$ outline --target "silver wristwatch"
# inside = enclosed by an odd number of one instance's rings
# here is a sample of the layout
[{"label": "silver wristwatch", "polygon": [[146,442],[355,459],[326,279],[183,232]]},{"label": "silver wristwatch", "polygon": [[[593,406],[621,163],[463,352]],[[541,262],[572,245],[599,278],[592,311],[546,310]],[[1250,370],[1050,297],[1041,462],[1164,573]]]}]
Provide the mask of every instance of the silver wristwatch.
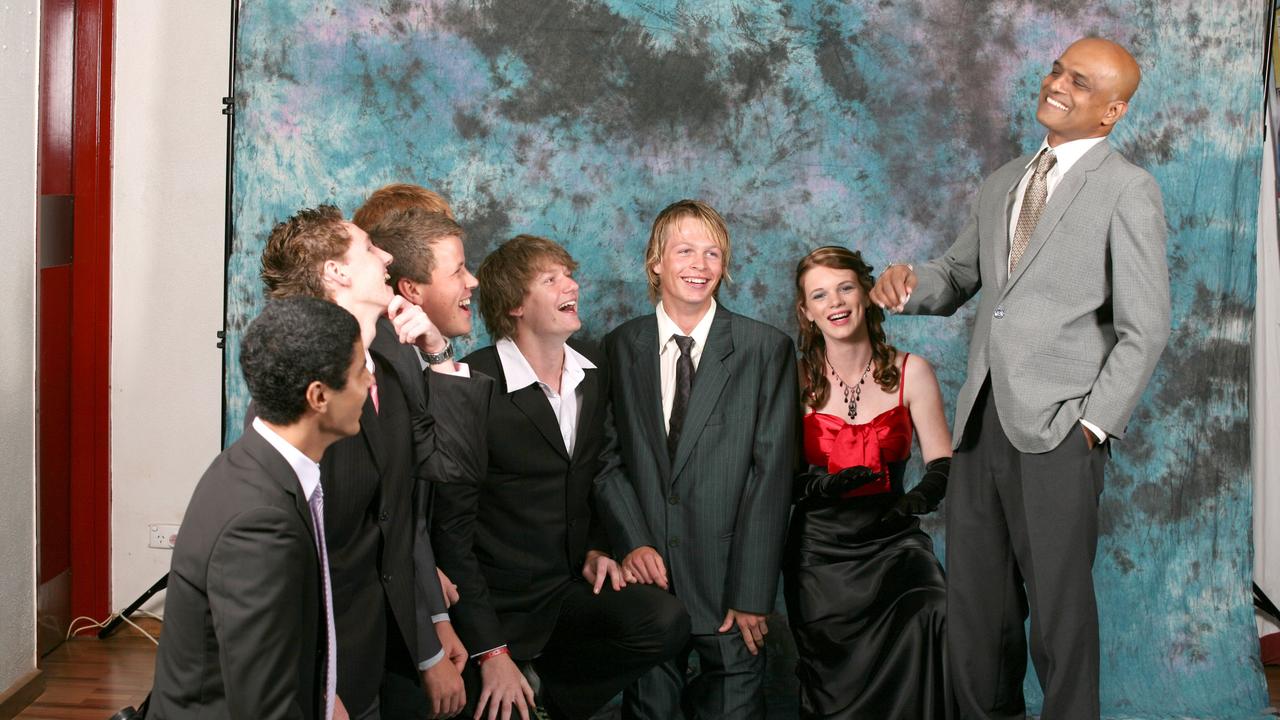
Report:
[{"label": "silver wristwatch", "polygon": [[428,365],[435,365],[454,359],[454,349],[451,341],[446,337],[446,345],[439,353],[430,353],[423,351],[423,356]]}]

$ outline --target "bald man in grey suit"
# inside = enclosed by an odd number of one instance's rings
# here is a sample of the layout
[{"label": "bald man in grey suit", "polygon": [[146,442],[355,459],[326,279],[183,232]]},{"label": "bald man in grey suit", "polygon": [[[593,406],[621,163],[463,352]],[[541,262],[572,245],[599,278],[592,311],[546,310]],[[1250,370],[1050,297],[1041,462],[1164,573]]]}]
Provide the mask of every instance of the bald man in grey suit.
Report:
[{"label": "bald man in grey suit", "polygon": [[1165,223],[1160,190],[1151,175],[1114,152],[1105,138],[1125,113],[1141,76],[1136,62],[1120,45],[1092,37],[1073,44],[1056,60],[1042,82],[1036,117],[1049,131],[1038,153],[1006,163],[983,183],[967,226],[945,255],[922,266],[894,265],[885,270],[870,297],[883,307],[910,313],[950,315],[982,288],[969,353],[967,380],[957,399],[953,440],[956,450],[947,522],[948,650],[953,686],[964,718],[1022,718],[1026,648],[1022,621],[1031,614],[1031,653],[1045,696],[1042,718],[1099,718],[1099,639],[1091,572],[1097,541],[1097,506],[1110,439],[1120,439],[1169,336],[1170,316]]}]

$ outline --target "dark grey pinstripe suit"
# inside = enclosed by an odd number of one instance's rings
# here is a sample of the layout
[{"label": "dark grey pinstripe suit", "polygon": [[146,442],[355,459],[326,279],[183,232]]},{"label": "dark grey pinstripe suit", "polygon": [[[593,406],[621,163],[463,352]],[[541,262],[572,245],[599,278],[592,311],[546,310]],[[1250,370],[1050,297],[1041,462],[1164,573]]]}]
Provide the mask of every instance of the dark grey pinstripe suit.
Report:
[{"label": "dark grey pinstripe suit", "polygon": [[[718,307],[697,369],[680,442],[673,460],[668,457],[662,407],[656,315],[647,315],[620,325],[604,340],[613,382],[611,395],[622,466],[597,478],[602,503],[618,525],[610,530],[619,557],[640,546],[653,546],[663,556],[675,594],[686,604],[704,672],[702,687],[691,689],[684,702],[699,717],[747,717],[763,714],[762,683],[763,656],[749,656],[736,629],[720,637],[715,634],[729,609],[763,614],[773,611],[798,444],[798,402],[793,341],[777,329]],[[629,716],[679,718],[683,675],[677,662],[642,677],[640,693],[629,693],[626,711]]]}]

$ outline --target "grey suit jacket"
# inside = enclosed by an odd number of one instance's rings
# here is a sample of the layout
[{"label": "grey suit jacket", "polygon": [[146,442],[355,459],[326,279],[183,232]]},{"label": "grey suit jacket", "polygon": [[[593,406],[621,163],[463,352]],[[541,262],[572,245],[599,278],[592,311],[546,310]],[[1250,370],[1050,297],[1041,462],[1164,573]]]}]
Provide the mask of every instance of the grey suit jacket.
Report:
[{"label": "grey suit jacket", "polygon": [[165,631],[159,640],[149,718],[230,718],[313,719],[322,715],[325,610],[322,597],[320,566],[311,514],[298,479],[288,462],[257,432],[251,429],[216,458],[195,488],[173,555],[166,601]]},{"label": "grey suit jacket", "polygon": [[989,374],[1002,427],[1013,445],[1022,452],[1039,453],[1054,449],[1083,417],[1119,439],[1152,373],[1170,332],[1170,305],[1166,253],[1166,224],[1159,187],[1148,172],[1129,163],[1104,140],[1092,148],[1065,174],[1051,196],[1019,265],[1006,279],[1011,205],[1030,156],[1010,161],[982,184],[967,224],[945,255],[915,269],[919,282],[903,312],[949,315],[985,286],[978,305],[969,352],[967,379],[957,398],[952,442],[958,447],[978,393]]},{"label": "grey suit jacket", "polygon": [[647,315],[622,324],[607,336],[605,343],[612,381],[613,418],[620,452],[605,458],[605,469],[597,475],[597,497],[618,558],[639,546],[654,546],[663,557],[676,593],[689,609],[695,634],[714,634],[729,609],[766,614],[773,609],[798,448],[798,400],[793,342],[777,329],[718,307],[696,372],[683,431],[674,459],[668,457],[662,409],[656,315]]}]

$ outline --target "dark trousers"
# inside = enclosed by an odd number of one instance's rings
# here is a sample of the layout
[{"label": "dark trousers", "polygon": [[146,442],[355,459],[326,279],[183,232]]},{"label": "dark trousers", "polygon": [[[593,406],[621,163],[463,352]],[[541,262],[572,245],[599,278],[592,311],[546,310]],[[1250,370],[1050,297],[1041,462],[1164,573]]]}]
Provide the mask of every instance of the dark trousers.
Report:
[{"label": "dark trousers", "polygon": [[962,718],[1025,718],[1023,691],[1027,652],[1023,621],[1030,614],[1031,657],[1046,697],[1041,720],[1085,720],[1099,717],[1099,639],[1092,570],[1097,541],[1097,501],[1102,490],[1107,451],[1103,446],[1089,450],[1081,426],[1075,427],[1055,449],[1038,455],[1016,451],[1002,429],[988,381],[977,401],[959,450],[955,453],[947,502],[947,640],[950,675]]},{"label": "dark trousers", "polygon": [[[689,635],[690,621],[683,604],[673,596],[653,586],[629,585],[619,591],[613,591],[607,583],[598,596],[583,582],[573,582],[566,588],[551,637],[532,665],[542,681],[539,703],[556,719],[587,719],[648,669],[671,658],[684,646]],[[480,676],[472,662],[464,674],[468,703],[464,716],[470,717],[480,693]]]},{"label": "dark trousers", "polygon": [[[624,694],[623,720],[710,720],[716,718],[739,720],[761,720],[765,719],[764,675],[766,656],[764,648],[755,656],[749,653],[740,633],[736,628],[724,634],[691,636],[688,643],[673,659],[654,668],[639,678]],[[686,682],[689,660],[692,653],[697,653],[700,667],[699,672]]]},{"label": "dark trousers", "polygon": [[[363,716],[369,720],[419,720],[430,715],[430,708],[416,663],[405,643],[389,607],[387,611],[388,626],[387,656],[378,701],[371,714]],[[352,713],[352,720],[362,720]]]}]

